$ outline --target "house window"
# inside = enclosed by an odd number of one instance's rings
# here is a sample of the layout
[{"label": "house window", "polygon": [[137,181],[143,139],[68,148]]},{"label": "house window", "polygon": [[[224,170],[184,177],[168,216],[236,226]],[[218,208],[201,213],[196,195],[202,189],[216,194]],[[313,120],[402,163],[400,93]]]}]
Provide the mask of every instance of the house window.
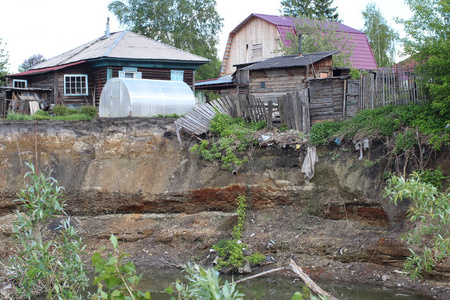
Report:
[{"label": "house window", "polygon": [[123,70],[118,72],[119,74],[119,78],[134,78],[141,79],[142,77],[142,72],[138,72],[138,70],[137,68],[125,67],[122,69]]},{"label": "house window", "polygon": [[27,80],[25,80],[13,79],[13,87],[18,88],[27,88]]},{"label": "house window", "polygon": [[184,79],[184,71],[182,70],[171,70],[171,81],[183,81]]},{"label": "house window", "polygon": [[67,96],[84,95],[88,95],[88,76],[86,75],[64,75],[64,94]]}]

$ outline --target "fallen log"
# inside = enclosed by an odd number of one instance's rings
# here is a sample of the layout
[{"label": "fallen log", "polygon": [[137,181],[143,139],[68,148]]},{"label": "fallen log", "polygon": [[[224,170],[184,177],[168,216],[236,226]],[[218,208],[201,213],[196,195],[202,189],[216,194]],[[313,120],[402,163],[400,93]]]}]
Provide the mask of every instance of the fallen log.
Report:
[{"label": "fallen log", "polygon": [[328,293],[318,286],[301,268],[291,259],[289,266],[294,273],[296,273],[305,284],[310,289],[315,293],[321,296],[328,297],[329,300],[338,300],[338,299]]}]

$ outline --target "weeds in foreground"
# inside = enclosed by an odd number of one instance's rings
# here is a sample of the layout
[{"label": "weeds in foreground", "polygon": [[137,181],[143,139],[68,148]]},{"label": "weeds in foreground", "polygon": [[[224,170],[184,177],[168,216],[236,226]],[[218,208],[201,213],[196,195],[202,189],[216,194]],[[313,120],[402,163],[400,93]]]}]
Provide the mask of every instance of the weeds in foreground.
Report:
[{"label": "weeds in foreground", "polygon": [[414,229],[407,233],[403,238],[410,246],[411,255],[409,256],[405,265],[405,270],[410,272],[412,278],[419,276],[425,271],[432,271],[436,265],[450,256],[450,194],[439,192],[437,188],[430,183],[423,182],[420,178],[419,174],[415,173],[407,180],[403,177],[392,176],[385,190],[385,195],[395,204],[404,199],[409,198],[413,200],[412,204],[407,213],[409,220],[417,225]]},{"label": "weeds in foreground", "polygon": [[[26,188],[20,191],[18,201],[22,202],[22,210],[17,212],[17,219],[13,227],[13,234],[17,244],[17,255],[10,259],[10,268],[12,272],[17,295],[30,299],[38,295],[45,295],[46,299],[82,299],[79,293],[87,287],[87,279],[81,254],[84,249],[81,241],[64,210],[65,203],[63,197],[63,189],[54,178],[47,176],[42,173],[37,174],[32,164],[27,164],[30,170],[25,176]],[[48,227],[50,222],[61,216],[65,217],[53,233],[50,233]]]}]

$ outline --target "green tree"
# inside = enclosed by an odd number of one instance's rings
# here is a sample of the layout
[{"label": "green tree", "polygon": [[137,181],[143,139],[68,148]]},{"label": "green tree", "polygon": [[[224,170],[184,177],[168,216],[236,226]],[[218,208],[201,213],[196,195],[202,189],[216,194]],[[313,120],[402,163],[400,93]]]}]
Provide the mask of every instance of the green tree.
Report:
[{"label": "green tree", "polygon": [[422,74],[423,83],[430,95],[434,106],[440,110],[441,114],[445,116],[450,120],[450,39],[450,2],[447,0],[405,0],[413,14],[412,18],[408,20],[402,19],[396,20],[400,23],[403,24],[408,37],[403,40],[406,54],[411,55],[414,60],[420,63],[419,68]]},{"label": "green tree", "polygon": [[46,60],[42,54],[35,54],[37,55],[33,55],[27,59],[23,61],[23,62],[18,68],[19,72],[23,72],[26,71],[30,69],[34,66],[38,64],[46,61]]},{"label": "green tree", "polygon": [[300,17],[305,17],[317,19],[326,19],[332,21],[337,21],[339,17],[337,11],[336,13],[337,7],[333,8],[331,7],[333,0],[281,0],[281,11],[283,15],[297,18]]},{"label": "green tree", "polygon": [[[351,57],[353,54],[354,43],[351,36],[347,33],[339,31],[339,23],[322,20],[318,20],[298,19],[296,26],[296,32],[302,34],[302,52],[307,53],[319,52],[336,50],[340,50],[340,52],[333,56],[333,66],[338,67],[346,67],[351,68],[352,64]],[[291,41],[289,48],[281,44],[281,51],[286,55],[298,53],[298,36],[288,33],[288,37]]]},{"label": "green tree", "polygon": [[333,0],[315,0],[314,3],[314,13],[316,18],[324,18],[331,21],[338,21],[339,19],[339,14],[335,11],[337,11],[337,7],[331,7]]},{"label": "green tree", "polygon": [[7,66],[9,57],[8,52],[3,49],[2,44],[2,40],[0,37],[0,86],[1,86],[5,83],[4,79],[7,74]]},{"label": "green tree", "polygon": [[368,3],[365,9],[362,13],[364,20],[364,26],[363,31],[367,36],[378,65],[378,67],[391,67],[394,63],[396,41],[399,39],[398,33],[388,25],[386,20],[382,15],[375,3]]},{"label": "green tree", "polygon": [[170,45],[188,52],[210,59],[213,63],[199,67],[197,73],[197,79],[207,79],[217,77],[220,70],[220,62],[217,56],[218,35],[221,31],[223,25],[222,20],[216,10],[216,0],[116,0],[109,4],[108,9],[115,14],[119,21],[131,31]]},{"label": "green tree", "polygon": [[284,16],[299,17],[303,16],[312,17],[314,14],[314,10],[313,1],[315,0],[282,0],[281,3],[281,11]]}]

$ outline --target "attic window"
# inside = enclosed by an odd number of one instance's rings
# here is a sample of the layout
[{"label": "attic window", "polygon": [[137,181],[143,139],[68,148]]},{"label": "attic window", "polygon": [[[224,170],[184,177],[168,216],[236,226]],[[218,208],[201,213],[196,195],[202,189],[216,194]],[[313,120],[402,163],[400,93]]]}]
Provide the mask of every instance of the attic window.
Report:
[{"label": "attic window", "polygon": [[88,95],[88,76],[86,75],[82,75],[78,74],[76,75],[64,75],[64,95],[68,96],[87,95]]},{"label": "attic window", "polygon": [[262,44],[253,44],[252,47],[252,60],[259,58],[263,57],[262,56]]},{"label": "attic window", "polygon": [[27,88],[27,80],[13,79],[13,87],[18,88]]},{"label": "attic window", "polygon": [[134,78],[141,79],[142,77],[142,72],[138,72],[138,70],[137,68],[125,67],[122,69],[123,70],[118,72],[119,76],[119,78]]}]

